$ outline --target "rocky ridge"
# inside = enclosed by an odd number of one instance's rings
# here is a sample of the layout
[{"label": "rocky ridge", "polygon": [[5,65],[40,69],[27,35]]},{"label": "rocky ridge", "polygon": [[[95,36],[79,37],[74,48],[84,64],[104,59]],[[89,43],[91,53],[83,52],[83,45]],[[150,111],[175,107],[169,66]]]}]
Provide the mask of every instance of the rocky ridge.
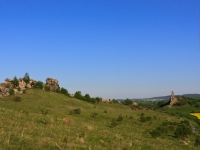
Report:
[{"label": "rocky ridge", "polygon": [[[19,78],[18,81],[19,85],[16,87],[14,87],[13,82],[14,81],[8,78],[7,77],[3,83],[0,83],[0,98],[2,98],[6,96],[9,96],[10,95],[9,90],[12,89],[14,90],[14,94],[22,94],[25,89],[28,88],[33,88],[34,86],[37,82],[36,80],[30,79],[28,83],[27,83],[22,79],[24,78]],[[47,86],[51,89],[49,90],[54,90],[54,91],[58,89],[60,89],[58,82],[58,80],[51,78],[47,78],[46,80],[46,84],[43,85],[43,87]]]}]

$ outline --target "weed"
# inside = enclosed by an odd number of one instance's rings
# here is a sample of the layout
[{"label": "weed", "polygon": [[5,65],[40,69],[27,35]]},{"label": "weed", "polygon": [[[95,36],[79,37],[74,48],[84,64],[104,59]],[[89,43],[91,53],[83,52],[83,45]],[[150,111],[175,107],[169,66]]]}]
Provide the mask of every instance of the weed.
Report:
[{"label": "weed", "polygon": [[14,99],[15,102],[20,102],[21,101],[21,97],[17,96],[15,96]]},{"label": "weed", "polygon": [[77,108],[69,111],[69,115],[76,114],[81,114],[81,109],[79,108]]},{"label": "weed", "polygon": [[117,119],[117,121],[121,122],[123,119],[122,115],[119,115]]},{"label": "weed", "polygon": [[99,113],[94,112],[90,114],[91,117],[96,118],[98,114]]},{"label": "weed", "polygon": [[12,95],[14,95],[14,89],[12,88],[9,89],[9,94]]}]

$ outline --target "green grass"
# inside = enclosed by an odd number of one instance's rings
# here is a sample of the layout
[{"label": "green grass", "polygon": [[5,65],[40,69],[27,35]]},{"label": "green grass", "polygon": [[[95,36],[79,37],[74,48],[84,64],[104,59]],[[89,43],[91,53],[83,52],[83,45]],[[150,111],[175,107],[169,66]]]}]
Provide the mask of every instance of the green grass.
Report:
[{"label": "green grass", "polygon": [[[141,150],[145,149],[152,150],[178,149],[176,150],[199,149],[194,147],[194,137],[192,136],[184,140],[180,140],[169,135],[170,136],[159,137],[155,139],[150,136],[150,131],[161,125],[164,121],[169,120],[177,122],[182,120],[176,116],[172,116],[164,112],[144,109],[140,110],[132,110],[127,106],[120,104],[101,103],[97,104],[92,104],[72,98],[67,97],[64,95],[53,92],[48,92],[41,90],[34,90],[30,89],[26,94],[18,95],[22,98],[20,102],[14,102],[13,100],[15,96],[11,96],[0,99],[0,149],[35,149],[41,150],[45,149],[60,150],[58,149],[67,150],[126,150]],[[143,113],[145,117],[151,116],[152,117],[151,121],[140,122],[140,114]],[[69,112],[80,107],[81,113],[79,114],[74,114],[70,115]],[[111,122],[115,122],[117,126],[110,127]],[[119,120],[120,115],[123,119]],[[94,118],[91,116],[97,114]]]}]

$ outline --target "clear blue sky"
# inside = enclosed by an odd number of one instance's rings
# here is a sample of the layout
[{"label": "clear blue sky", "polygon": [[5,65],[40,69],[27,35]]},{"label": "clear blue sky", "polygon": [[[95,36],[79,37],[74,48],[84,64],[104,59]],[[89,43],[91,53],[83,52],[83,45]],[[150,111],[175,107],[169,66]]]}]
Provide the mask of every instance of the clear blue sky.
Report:
[{"label": "clear blue sky", "polygon": [[200,0],[58,0],[0,0],[0,61],[1,67],[0,78],[0,82],[3,82],[5,78],[23,77],[26,71],[29,73],[31,78],[45,82],[46,78],[50,77],[58,79],[60,86],[66,88],[71,94],[81,90],[83,95],[87,93],[94,97],[99,96],[105,98],[140,98],[167,95],[174,89],[175,94],[200,93]]}]

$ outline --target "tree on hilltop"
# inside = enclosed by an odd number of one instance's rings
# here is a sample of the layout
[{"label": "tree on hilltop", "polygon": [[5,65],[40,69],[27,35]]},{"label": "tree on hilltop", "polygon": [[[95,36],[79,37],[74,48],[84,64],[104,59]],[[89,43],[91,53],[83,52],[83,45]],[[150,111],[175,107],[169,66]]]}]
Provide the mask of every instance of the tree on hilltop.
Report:
[{"label": "tree on hilltop", "polygon": [[30,79],[29,74],[26,72],[23,78],[23,81],[27,83],[25,84],[29,83]]},{"label": "tree on hilltop", "polygon": [[19,86],[19,82],[16,76],[13,78],[13,85],[15,88]]}]

